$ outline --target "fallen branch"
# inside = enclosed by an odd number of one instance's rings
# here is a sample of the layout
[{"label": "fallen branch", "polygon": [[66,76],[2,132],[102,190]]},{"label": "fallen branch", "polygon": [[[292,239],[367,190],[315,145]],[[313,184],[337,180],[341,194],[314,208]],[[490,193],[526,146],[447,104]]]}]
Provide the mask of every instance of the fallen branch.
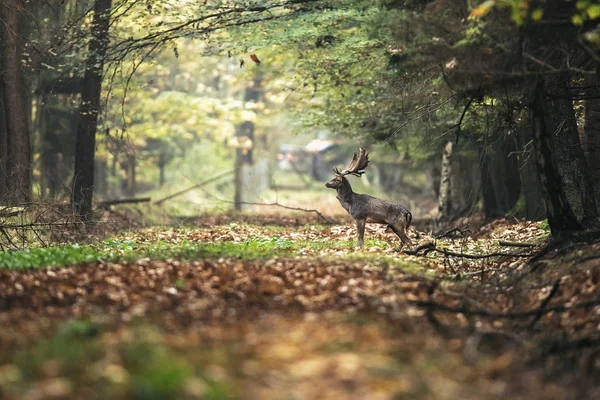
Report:
[{"label": "fallen branch", "polygon": [[[244,202],[242,201],[237,204],[246,205],[269,206],[274,206],[286,209],[295,211],[310,212],[314,213],[328,224],[333,225],[337,225],[337,222],[326,217],[319,211],[315,209],[308,209],[302,208],[283,205],[277,202],[270,203],[266,203]],[[224,203],[233,204],[236,202],[219,198],[205,191],[208,196],[216,200]]]},{"label": "fallen branch", "polygon": [[544,314],[544,310],[547,305],[554,295],[557,293],[560,286],[560,280],[556,280],[548,296],[543,300],[535,317],[531,322],[530,324],[530,328],[533,328],[535,325],[541,318]]},{"label": "fallen branch", "polygon": [[141,198],[130,198],[120,199],[108,200],[100,202],[99,203],[99,207],[104,209],[108,209],[110,206],[120,204],[130,204],[135,203],[150,202],[152,198],[148,197],[145,197]]},{"label": "fallen branch", "polygon": [[414,250],[405,250],[404,253],[410,255],[419,255],[421,254],[417,254],[422,250],[424,250],[422,256],[426,256],[431,251],[435,250],[435,245],[432,244],[434,243],[428,243],[421,245],[417,246]]},{"label": "fallen branch", "polygon": [[546,256],[553,251],[561,248],[568,244],[573,244],[586,242],[587,243],[595,242],[600,240],[600,230],[594,230],[596,231],[578,232],[560,237],[554,239],[549,242],[528,262],[533,263],[542,259]]},{"label": "fallen branch", "polygon": [[460,237],[463,238],[467,235],[465,233],[468,231],[462,231],[461,229],[457,228],[453,228],[441,234],[436,235],[435,238],[438,239],[444,238],[446,237],[451,238],[455,238],[454,234],[460,234]]},{"label": "fallen branch", "polygon": [[516,242],[504,241],[500,240],[498,244],[501,246],[514,247],[522,247],[526,248],[535,247],[539,245],[537,244],[530,243]]},{"label": "fallen branch", "polygon": [[158,200],[153,203],[159,205],[164,202],[173,198],[181,195],[190,191],[201,187],[207,184],[217,180],[223,177],[228,175],[233,174],[234,170],[233,169],[221,173],[216,175],[201,182],[190,187],[170,195]]},{"label": "fallen branch", "polygon": [[571,351],[578,351],[585,348],[600,346],[600,337],[584,337],[579,339],[571,340],[559,340],[552,342],[542,344],[544,349],[543,353],[547,354],[553,354]]},{"label": "fallen branch", "polygon": [[508,312],[504,313],[481,309],[477,310],[470,309],[464,305],[458,307],[448,306],[448,305],[431,301],[422,301],[417,300],[408,302],[416,306],[427,308],[434,308],[438,311],[467,314],[485,317],[500,318],[515,318],[513,319],[526,318],[536,316],[541,313],[541,316],[551,312],[563,312],[581,308],[600,305],[600,299],[595,299],[593,300],[585,301],[568,306],[564,304],[548,307],[542,309],[541,307],[534,310],[518,312]]},{"label": "fallen branch", "polygon": [[6,206],[8,207],[4,207],[0,208],[0,217],[5,218],[13,217],[23,213],[26,209],[28,207],[22,206],[12,206],[14,207]]},{"label": "fallen branch", "polygon": [[405,250],[404,253],[409,255],[413,255],[420,256],[419,251],[425,250],[422,255],[424,256],[428,254],[429,252],[434,251],[444,254],[445,256],[460,257],[470,259],[482,259],[494,257],[530,257],[534,254],[524,253],[502,253],[500,252],[484,254],[475,254],[461,253],[455,252],[445,249],[441,249],[437,248],[432,242],[426,244],[418,246],[415,250]]},{"label": "fallen branch", "polygon": [[324,220],[327,224],[334,225],[338,224],[337,222],[326,217],[319,211],[315,209],[308,209],[302,208],[283,205],[276,202],[272,203],[260,203],[246,202],[242,202],[238,204],[246,205],[269,206],[275,206],[290,210],[296,211],[309,212],[315,213],[319,217]]}]

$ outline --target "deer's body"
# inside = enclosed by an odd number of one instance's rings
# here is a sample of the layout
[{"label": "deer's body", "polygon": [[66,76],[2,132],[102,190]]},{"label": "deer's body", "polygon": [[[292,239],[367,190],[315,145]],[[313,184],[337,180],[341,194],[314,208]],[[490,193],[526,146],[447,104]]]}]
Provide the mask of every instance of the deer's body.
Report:
[{"label": "deer's body", "polygon": [[364,232],[366,222],[370,222],[383,224],[387,224],[392,230],[401,240],[403,244],[413,245],[406,233],[412,219],[412,215],[407,209],[402,206],[364,194],[358,194],[353,191],[349,182],[344,176],[337,176],[325,185],[326,187],[336,189],[337,193],[337,198],[344,209],[352,216],[356,223],[358,234],[358,247],[364,247]]}]

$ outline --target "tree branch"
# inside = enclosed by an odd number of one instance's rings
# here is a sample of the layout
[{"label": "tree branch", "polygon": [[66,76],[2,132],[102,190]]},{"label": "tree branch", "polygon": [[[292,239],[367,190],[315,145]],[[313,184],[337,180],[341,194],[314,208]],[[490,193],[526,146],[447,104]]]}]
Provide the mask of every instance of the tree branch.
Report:
[{"label": "tree branch", "polygon": [[434,251],[441,253],[447,256],[467,258],[468,259],[482,259],[494,257],[530,257],[534,254],[524,253],[503,253],[499,252],[486,254],[475,254],[459,253],[455,252],[445,249],[441,249],[437,248],[432,242],[426,244],[418,246],[415,250],[407,250],[403,252],[406,254],[420,256],[419,251],[424,250],[423,256],[428,254],[429,252]]}]

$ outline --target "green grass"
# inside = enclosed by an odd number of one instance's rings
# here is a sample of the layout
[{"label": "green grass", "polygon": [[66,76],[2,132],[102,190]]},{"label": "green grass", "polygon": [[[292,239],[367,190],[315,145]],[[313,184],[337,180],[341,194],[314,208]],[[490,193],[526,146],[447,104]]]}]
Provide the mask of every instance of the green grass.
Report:
[{"label": "green grass", "polygon": [[[96,398],[131,398],[148,400],[190,398],[184,393],[191,380],[200,385],[203,391],[202,398],[217,400],[231,398],[230,390],[225,384],[205,376],[203,368],[191,364],[187,357],[157,340],[159,333],[155,328],[143,325],[135,326],[129,339],[113,339],[107,342],[103,337],[103,333],[97,325],[87,321],[72,321],[62,325],[53,336],[36,341],[32,346],[22,347],[0,357],[0,363],[5,356],[10,358],[11,372],[9,381],[4,377],[5,389],[17,398],[27,393],[35,382],[42,382],[50,378],[62,382],[62,387],[69,392],[65,396],[72,395],[81,397],[69,391],[92,386],[96,391]],[[204,365],[213,362],[210,351],[200,348],[192,351],[209,357]],[[7,373],[0,371],[0,378]]]},{"label": "green grass", "polygon": [[[398,262],[392,257],[379,255],[372,253],[353,252],[355,241],[342,239],[334,240],[325,239],[317,240],[293,240],[275,235],[267,237],[252,237],[242,242],[198,242],[186,240],[176,243],[159,240],[152,242],[139,243],[134,240],[112,239],[89,245],[66,245],[0,253],[0,268],[19,269],[68,266],[100,261],[109,262],[125,262],[145,258],[156,260],[175,259],[185,261],[201,259],[217,259],[223,257],[241,258],[249,260],[266,259],[274,257],[289,257],[300,256],[304,250],[309,249],[317,252],[330,249],[345,251],[344,258],[358,261],[367,260],[394,265]],[[366,247],[388,248],[390,244],[377,240],[366,240]]]}]

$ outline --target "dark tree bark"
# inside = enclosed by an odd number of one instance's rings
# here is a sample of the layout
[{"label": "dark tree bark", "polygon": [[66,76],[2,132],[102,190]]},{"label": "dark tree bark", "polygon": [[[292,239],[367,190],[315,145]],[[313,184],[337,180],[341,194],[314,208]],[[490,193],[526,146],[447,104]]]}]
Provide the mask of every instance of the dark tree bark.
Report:
[{"label": "dark tree bark", "polygon": [[441,175],[438,202],[438,221],[451,221],[471,213],[479,195],[480,186],[479,159],[471,154],[475,153],[472,137],[468,136],[457,146],[453,141],[449,141],[444,148],[441,167]]},{"label": "dark tree bark", "polygon": [[521,191],[521,179],[519,173],[519,165],[515,153],[516,149],[516,145],[513,139],[509,136],[505,136],[493,135],[492,139],[494,144],[488,145],[483,154],[481,171],[482,179],[482,191],[485,216],[489,218],[501,217],[507,214],[517,204]]},{"label": "dark tree bark", "polygon": [[584,128],[585,146],[584,146],[589,169],[589,173],[591,178],[595,196],[596,205],[600,204],[600,99],[594,99],[585,101],[585,124]]},{"label": "dark tree bark", "polygon": [[565,74],[553,79],[553,84],[545,83],[545,89],[552,97],[547,103],[548,110],[547,119],[548,128],[553,136],[552,141],[557,150],[555,154],[558,168],[563,184],[565,194],[574,213],[584,224],[593,223],[597,217],[597,210],[592,181],[579,137],[573,103],[569,93],[570,75]]},{"label": "dark tree bark", "polygon": [[73,186],[72,203],[79,218],[85,222],[92,222],[92,205],[94,178],[94,161],[98,115],[100,107],[102,76],[104,61],[109,39],[108,34],[111,0],[95,0],[94,13],[88,55],[83,82],[83,89],[81,95],[80,114],[77,132]]},{"label": "dark tree bark", "polygon": [[2,37],[3,99],[7,130],[6,141],[6,189],[9,200],[15,203],[25,203],[30,201],[31,196],[30,173],[31,166],[29,129],[27,111],[25,105],[25,89],[21,66],[21,52],[19,30],[19,10],[24,9],[20,0],[3,0],[0,4],[0,14],[3,20],[0,24]]},{"label": "dark tree bark", "polygon": [[[0,202],[3,202],[7,193],[8,193],[6,185],[7,169],[7,158],[8,154],[7,149],[7,138],[8,132],[7,132],[5,108],[4,109],[3,102],[0,105]],[[3,52],[0,47],[0,100],[4,99],[5,86],[3,81],[2,70],[2,56]],[[0,32],[0,40],[2,40],[2,35]]]},{"label": "dark tree bark", "polygon": [[517,154],[521,184],[521,197],[514,214],[517,217],[525,218],[529,220],[536,220],[545,217],[546,213],[544,199],[540,196],[541,190],[540,183],[537,174],[534,150],[530,145],[533,143],[533,138],[532,129],[529,122],[520,127],[515,137],[518,150]]},{"label": "dark tree bark", "polygon": [[563,184],[553,155],[552,134],[547,126],[548,111],[544,80],[540,78],[534,87],[530,101],[530,113],[537,170],[546,207],[547,216],[552,235],[556,237],[571,231],[581,230],[582,228],[571,208],[564,191]]}]

